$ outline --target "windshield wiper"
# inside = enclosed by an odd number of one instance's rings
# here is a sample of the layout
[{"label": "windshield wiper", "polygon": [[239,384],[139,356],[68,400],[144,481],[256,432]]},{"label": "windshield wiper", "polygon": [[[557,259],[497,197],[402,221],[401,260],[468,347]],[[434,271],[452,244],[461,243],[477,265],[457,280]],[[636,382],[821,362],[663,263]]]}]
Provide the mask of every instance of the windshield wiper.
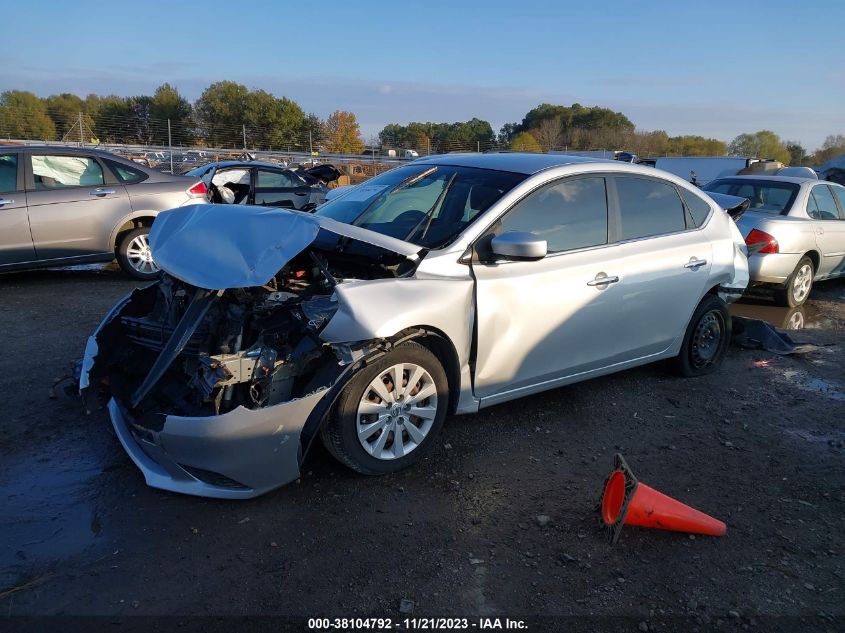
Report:
[{"label": "windshield wiper", "polygon": [[425,237],[433,219],[435,210],[439,209],[441,205],[457,176],[457,172],[455,172],[448,181],[430,209],[426,212],[425,216],[408,234],[405,238],[405,241],[409,241],[424,222],[425,226],[419,238],[421,240]]}]

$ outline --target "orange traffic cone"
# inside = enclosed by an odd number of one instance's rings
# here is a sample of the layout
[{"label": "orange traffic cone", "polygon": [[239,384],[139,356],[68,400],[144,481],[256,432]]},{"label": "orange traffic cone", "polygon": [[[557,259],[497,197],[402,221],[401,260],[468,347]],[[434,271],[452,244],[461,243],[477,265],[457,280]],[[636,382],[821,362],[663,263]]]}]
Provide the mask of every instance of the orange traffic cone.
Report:
[{"label": "orange traffic cone", "polygon": [[606,480],[600,508],[603,523],[608,528],[611,544],[618,540],[623,525],[633,525],[714,536],[722,536],[727,532],[725,523],[669,497],[638,481],[621,455],[617,454],[614,460],[614,469]]}]

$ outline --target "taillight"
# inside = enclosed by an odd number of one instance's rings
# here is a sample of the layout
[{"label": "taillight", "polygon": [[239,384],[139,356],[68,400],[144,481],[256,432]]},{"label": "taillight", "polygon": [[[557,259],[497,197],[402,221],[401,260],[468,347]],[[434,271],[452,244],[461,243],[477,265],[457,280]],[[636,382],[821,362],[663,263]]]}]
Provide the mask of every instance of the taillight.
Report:
[{"label": "taillight", "polygon": [[749,253],[779,253],[779,246],[777,240],[769,234],[754,228],[748,235],[744,241],[749,248]]},{"label": "taillight", "polygon": [[204,181],[201,181],[187,190],[188,194],[193,195],[206,195],[208,191],[207,187]]}]

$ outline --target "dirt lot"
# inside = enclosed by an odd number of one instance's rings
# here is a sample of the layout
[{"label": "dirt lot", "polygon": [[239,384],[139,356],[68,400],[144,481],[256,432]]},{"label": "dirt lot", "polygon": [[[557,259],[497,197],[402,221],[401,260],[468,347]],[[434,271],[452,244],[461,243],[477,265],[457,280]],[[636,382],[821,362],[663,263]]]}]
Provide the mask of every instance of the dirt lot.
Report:
[{"label": "dirt lot", "polygon": [[[148,488],[113,436],[105,411],[84,416],[76,400],[49,389],[81,354],[86,337],[112,303],[134,285],[115,271],[44,271],[0,276],[0,327],[6,347],[0,361],[0,501],[0,631],[20,615],[101,615],[108,624],[143,621],[129,616],[246,615],[381,617],[466,616],[530,617],[530,630],[828,630],[845,631],[845,448],[845,363],[845,280],[816,287],[793,338],[826,346],[808,355],[788,357],[732,347],[722,372],[697,380],[674,379],[660,366],[650,366],[448,420],[436,450],[420,466],[396,476],[365,479],[337,465],[321,447],[309,455],[301,481],[250,502],[225,502],[174,495]],[[716,539],[627,527],[616,547],[608,545],[598,524],[595,505],[615,452],[622,452],[641,480],[728,523],[727,537]],[[738,307],[784,324],[797,317],[764,305]],[[413,602],[411,616],[399,612],[402,599]]]}]

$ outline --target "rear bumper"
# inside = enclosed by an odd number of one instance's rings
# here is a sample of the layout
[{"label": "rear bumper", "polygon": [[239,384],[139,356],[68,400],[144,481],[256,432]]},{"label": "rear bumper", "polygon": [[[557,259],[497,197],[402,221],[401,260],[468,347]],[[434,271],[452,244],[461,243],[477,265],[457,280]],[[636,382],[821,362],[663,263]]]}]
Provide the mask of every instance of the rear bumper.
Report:
[{"label": "rear bumper", "polygon": [[749,256],[748,260],[750,277],[752,281],[773,284],[783,284],[792,273],[803,255],[799,254],[777,253],[771,254],[756,254]]},{"label": "rear bumper", "polygon": [[203,417],[167,416],[160,431],[154,431],[135,424],[124,408],[114,399],[109,400],[108,409],[114,429],[123,447],[144,476],[146,483],[153,487],[184,494],[225,499],[243,499],[258,496],[298,478],[301,455],[300,435],[308,417],[329,390],[324,389],[299,399],[265,408],[252,410],[241,407],[219,416]]}]

